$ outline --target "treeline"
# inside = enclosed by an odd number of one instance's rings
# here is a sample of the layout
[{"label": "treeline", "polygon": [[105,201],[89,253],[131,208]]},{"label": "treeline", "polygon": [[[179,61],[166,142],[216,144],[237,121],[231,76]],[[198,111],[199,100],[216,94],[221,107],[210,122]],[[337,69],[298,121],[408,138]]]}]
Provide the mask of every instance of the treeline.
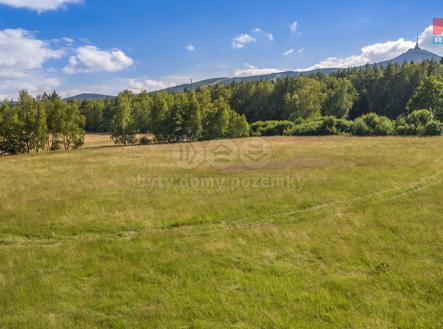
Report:
[{"label": "treeline", "polygon": [[248,135],[249,129],[247,122],[251,124],[260,121],[290,121],[294,123],[305,121],[305,125],[316,125],[326,117],[334,117],[340,120],[353,120],[370,113],[396,121],[401,116],[406,117],[415,110],[428,109],[436,120],[443,120],[443,64],[433,61],[426,61],[420,64],[406,63],[402,65],[393,64],[386,67],[368,66],[363,68],[349,69],[328,75],[318,74],[314,76],[286,78],[270,81],[241,82],[223,86],[219,85],[204,87],[176,94],[162,93],[149,94],[145,92],[138,95],[125,91],[116,98],[102,101],[84,101],[79,104],[81,112],[86,118],[86,130],[91,131],[113,133],[116,142],[134,142],[134,136],[138,133],[153,133],[157,140],[172,142],[185,140],[206,139],[222,137],[239,137]]},{"label": "treeline", "polygon": [[304,136],[336,135],[345,134],[359,136],[387,136],[391,135],[408,136],[434,136],[441,135],[442,131],[442,123],[436,119],[433,113],[428,110],[417,110],[407,115],[399,115],[396,120],[392,120],[385,116],[380,116],[374,113],[365,114],[353,121],[344,119],[339,119],[333,116],[321,117],[316,119],[292,121],[259,121],[251,124],[251,134],[254,136],[281,136],[285,135]]},{"label": "treeline", "polygon": [[[80,110],[86,118],[86,129],[90,131],[103,132],[110,132],[115,143],[124,145],[137,143],[137,134],[153,134],[155,142],[177,142],[228,137],[244,137],[249,135],[250,128],[245,116],[234,112],[223,96],[213,94],[209,88],[203,88],[199,90],[175,94],[165,93],[157,93],[152,96],[145,92],[135,94],[129,91],[124,91],[114,98],[101,101],[93,101],[85,100],[80,103]],[[144,139],[139,142],[146,143]]]},{"label": "treeline", "polygon": [[425,61],[420,64],[406,63],[402,65],[392,64],[385,67],[373,66],[368,65],[362,68],[347,69],[328,75],[318,74],[310,77],[288,78],[271,81],[242,82],[223,87],[212,87],[213,92],[222,93],[229,102],[233,110],[241,114],[245,114],[249,122],[276,120],[292,120],[300,118],[307,119],[322,116],[331,116],[353,120],[365,114],[372,113],[393,119],[417,109],[431,109],[440,120],[443,120],[442,109],[442,96],[443,64],[435,61]]},{"label": "treeline", "polygon": [[144,92],[137,94],[125,90],[116,97],[100,100],[73,101],[66,103],[55,94],[32,98],[27,92],[21,92],[18,103],[3,102],[0,111],[0,153],[11,154],[37,151],[75,148],[82,145],[85,131],[110,133],[115,143],[120,144],[176,142],[220,138],[243,137],[251,135],[313,135],[334,134],[375,135],[440,135],[443,118],[443,63],[426,61],[420,64],[408,63],[401,65],[394,64],[384,67],[370,66],[344,70],[328,75],[318,74],[314,76],[285,78],[271,81],[239,82],[224,86],[220,85],[208,86],[175,94],[162,92],[151,94]]},{"label": "treeline", "polygon": [[36,152],[53,150],[77,148],[84,144],[84,124],[85,118],[80,112],[78,104],[74,103],[65,103],[55,92],[51,95],[43,94],[45,95],[35,98],[31,97],[26,91],[21,91],[19,97],[19,101],[15,103],[6,101],[1,104],[0,111],[0,154],[12,154]]}]

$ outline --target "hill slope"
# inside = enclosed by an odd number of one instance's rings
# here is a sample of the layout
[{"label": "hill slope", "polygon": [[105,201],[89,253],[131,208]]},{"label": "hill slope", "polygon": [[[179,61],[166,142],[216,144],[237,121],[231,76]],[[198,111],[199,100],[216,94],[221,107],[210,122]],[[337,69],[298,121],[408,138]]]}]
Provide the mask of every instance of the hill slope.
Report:
[{"label": "hill slope", "polygon": [[441,57],[431,52],[421,48],[417,46],[409,50],[405,53],[399,56],[387,61],[381,62],[375,65],[385,66],[389,64],[402,64],[406,62],[408,63],[412,62],[417,63],[421,63],[424,61],[429,61],[433,60],[436,61],[440,61]]},{"label": "hill slope", "polygon": [[[327,74],[338,71],[343,70],[339,68],[324,68],[308,71],[290,71],[280,72],[264,75],[251,76],[241,77],[221,78],[201,81],[194,84],[194,87],[218,84],[227,85],[236,82],[242,81],[247,82],[265,80],[274,80],[287,77],[291,77],[303,75],[306,76],[314,75],[318,73]],[[422,49],[417,46],[416,47],[397,57],[390,60],[374,64],[372,65],[381,66],[386,66],[390,64],[402,64],[406,62],[422,63],[424,61],[432,61],[430,60],[440,61],[441,57],[424,49]],[[191,88],[190,84],[173,87],[162,91],[179,92]]]},{"label": "hill slope", "polygon": [[113,96],[99,94],[91,93],[85,93],[81,94],[65,98],[64,99],[65,101],[76,100],[82,101],[83,100],[101,100],[106,98],[113,97]]},{"label": "hill slope", "polygon": [[[236,82],[240,82],[242,81],[247,82],[265,80],[272,80],[303,75],[307,76],[314,75],[318,73],[329,74],[343,69],[337,68],[325,68],[308,71],[287,71],[263,75],[240,77],[225,77],[208,79],[195,82],[192,84],[183,84],[153,92],[170,92],[177,93],[192,88],[197,88],[203,86],[209,86],[218,84],[223,85],[227,85]],[[427,60],[429,61],[433,60],[440,61],[441,57],[424,49],[419,48],[418,45],[416,47],[397,57],[386,61],[374,64],[372,65],[381,66],[385,66],[391,64],[402,64],[405,62],[409,62],[420,63]],[[83,94],[67,98],[66,100],[75,99],[83,100],[84,99],[102,99],[110,96],[94,94]]]}]

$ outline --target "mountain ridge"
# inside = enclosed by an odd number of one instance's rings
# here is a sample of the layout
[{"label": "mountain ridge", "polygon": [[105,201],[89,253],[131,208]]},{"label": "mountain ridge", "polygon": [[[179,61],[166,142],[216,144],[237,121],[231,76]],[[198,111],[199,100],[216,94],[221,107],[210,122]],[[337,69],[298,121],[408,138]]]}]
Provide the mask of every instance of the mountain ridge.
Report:
[{"label": "mountain ridge", "polygon": [[441,61],[442,57],[431,52],[425,49],[420,48],[417,43],[416,47],[410,49],[406,52],[390,60],[385,61],[374,64],[380,66],[385,66],[391,64],[402,64],[406,62],[410,62],[421,63],[424,61],[428,60],[428,61],[432,60]]},{"label": "mountain ridge", "polygon": [[[262,75],[258,75],[241,77],[223,77],[207,79],[195,82],[194,83],[182,84],[164,89],[151,92],[153,94],[160,92],[167,92],[176,93],[184,91],[188,89],[214,85],[228,85],[232,83],[244,81],[248,82],[264,80],[275,80],[288,77],[307,76],[318,74],[318,73],[329,74],[347,69],[348,68],[322,68],[306,71],[301,70],[291,71],[285,71]],[[378,66],[386,66],[390,64],[402,64],[406,62],[422,63],[424,61],[429,60],[440,61],[442,57],[427,50],[420,48],[418,44],[415,47],[410,49],[404,53],[392,59],[376,63],[369,65]],[[115,96],[104,95],[92,93],[84,93],[81,94],[65,98],[66,101],[73,100],[93,100],[102,99]],[[365,66],[353,67],[355,68],[361,68]]]},{"label": "mountain ridge", "polygon": [[80,94],[64,98],[65,101],[80,100],[100,100],[111,97],[115,97],[113,96],[95,93],[83,93],[81,94]]}]

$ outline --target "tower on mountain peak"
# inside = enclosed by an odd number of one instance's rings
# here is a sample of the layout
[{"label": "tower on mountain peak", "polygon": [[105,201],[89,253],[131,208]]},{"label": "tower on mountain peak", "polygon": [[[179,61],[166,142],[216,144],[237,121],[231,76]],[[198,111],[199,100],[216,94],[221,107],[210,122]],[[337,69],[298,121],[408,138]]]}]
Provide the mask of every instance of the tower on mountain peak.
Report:
[{"label": "tower on mountain peak", "polygon": [[415,49],[421,49],[419,46],[419,35],[417,35],[417,39]]}]

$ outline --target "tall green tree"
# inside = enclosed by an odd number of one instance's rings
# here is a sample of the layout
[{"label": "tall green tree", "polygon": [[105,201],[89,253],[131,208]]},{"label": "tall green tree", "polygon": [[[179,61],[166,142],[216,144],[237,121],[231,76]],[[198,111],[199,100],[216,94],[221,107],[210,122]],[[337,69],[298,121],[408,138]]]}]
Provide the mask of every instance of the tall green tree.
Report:
[{"label": "tall green tree", "polygon": [[114,106],[113,111],[113,115],[111,125],[111,134],[113,141],[117,144],[121,144],[126,145],[135,143],[136,139],[136,134],[133,115],[132,110],[131,101],[132,93],[126,91],[121,93],[116,97]]},{"label": "tall green tree", "polygon": [[188,105],[188,109],[184,117],[184,133],[189,139],[193,140],[201,138],[203,128],[202,127],[202,110],[199,102],[195,92],[193,91],[189,94]]},{"label": "tall green tree", "polygon": [[250,127],[248,123],[245,115],[241,115],[237,113],[232,111],[231,114],[228,127],[227,133],[227,137],[235,138],[246,137],[250,135]]},{"label": "tall green tree", "polygon": [[334,116],[338,118],[347,118],[356,98],[357,94],[355,89],[352,84],[348,79],[338,78],[332,76],[325,79],[326,86],[326,99],[323,108],[322,114],[326,116]]},{"label": "tall green tree", "polygon": [[204,137],[208,139],[220,137],[225,137],[228,133],[231,111],[230,107],[223,97],[220,97],[214,102],[211,110],[207,112],[204,121],[203,125],[204,129]]},{"label": "tall green tree", "polygon": [[156,137],[157,141],[165,141],[168,137],[168,131],[170,131],[170,126],[168,123],[168,118],[170,118],[169,110],[174,102],[174,98],[172,95],[165,93],[156,93],[153,98],[153,102],[150,117],[150,124],[151,122],[150,130]]},{"label": "tall green tree", "polygon": [[83,115],[81,115],[77,102],[72,102],[67,105],[65,111],[66,111],[62,127],[63,143],[65,150],[72,148],[77,148],[83,145],[84,141],[84,131],[85,119]]},{"label": "tall green tree", "polygon": [[49,137],[46,110],[44,105],[41,101],[37,103],[36,118],[34,127],[35,141],[35,150],[38,152],[46,149]]},{"label": "tall green tree", "polygon": [[287,95],[285,101],[285,110],[287,118],[292,120],[301,119],[309,119],[321,116],[321,110],[326,97],[326,94],[321,82],[312,78],[301,77],[295,80],[295,91]]},{"label": "tall green tree", "polygon": [[107,130],[104,123],[105,121],[104,116],[105,106],[105,102],[101,100],[83,100],[80,104],[80,110],[81,114],[85,117],[85,130],[92,132],[106,132]]},{"label": "tall green tree", "polygon": [[409,102],[407,107],[410,112],[421,109],[427,109],[431,110],[436,118],[443,121],[443,82],[437,78],[432,76],[423,80],[422,82]]},{"label": "tall green tree", "polygon": [[150,117],[153,104],[152,97],[146,92],[142,92],[134,97],[132,103],[134,120],[137,132],[144,133],[148,132],[151,126]]},{"label": "tall green tree", "polygon": [[29,92],[22,90],[19,94],[19,101],[17,105],[19,112],[20,119],[23,123],[23,141],[26,146],[26,152],[28,153],[32,151],[37,148],[38,141],[36,133],[37,117],[37,111],[36,109],[37,105],[33,98],[27,93]]},{"label": "tall green tree", "polygon": [[54,94],[47,98],[42,99],[43,104],[47,110],[47,124],[49,133],[48,148],[51,150],[59,150],[63,141],[63,136],[64,124],[66,120],[66,110],[67,104],[62,100]]},{"label": "tall green tree", "polygon": [[188,111],[188,99],[185,93],[179,93],[174,96],[174,101],[168,112],[167,126],[167,130],[166,134],[169,141],[174,142],[181,141],[185,136],[185,131],[184,127],[185,115],[186,111]]},{"label": "tall green tree", "polygon": [[0,113],[0,153],[8,154],[12,155],[25,152],[27,149],[27,147],[23,133],[24,124],[20,119],[19,112],[16,107],[11,107],[6,100],[1,104]]}]

